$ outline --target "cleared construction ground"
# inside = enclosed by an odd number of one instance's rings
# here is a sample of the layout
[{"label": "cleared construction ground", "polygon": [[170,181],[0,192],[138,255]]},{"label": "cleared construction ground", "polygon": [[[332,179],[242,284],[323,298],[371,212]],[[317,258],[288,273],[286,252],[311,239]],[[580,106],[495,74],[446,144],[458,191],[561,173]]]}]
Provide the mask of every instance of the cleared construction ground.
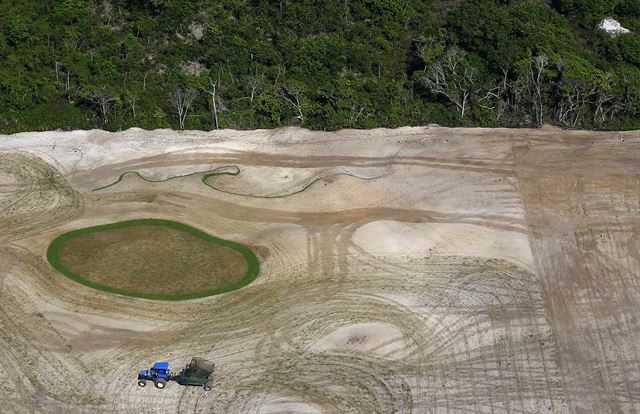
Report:
[{"label": "cleared construction ground", "polygon": [[[412,413],[458,412],[489,413],[640,412],[640,133],[570,132],[553,129],[525,130],[405,128],[396,130],[313,132],[304,130],[192,132],[130,130],[116,134],[99,131],[29,133],[0,137],[0,281],[0,400],[17,412]],[[220,239],[246,246],[257,256],[261,271],[254,281],[228,293],[182,301],[154,300],[124,296],[86,286],[58,272],[46,259],[53,240],[70,231],[129,220],[148,218],[175,221]],[[78,240],[60,255],[72,271],[114,288],[164,294],[218,289],[241,280],[251,265],[233,252],[213,254],[199,240],[161,229],[146,229],[144,238],[131,228],[122,233]],[[183,365],[194,355],[216,362],[214,391],[170,385],[164,390],[137,387],[134,375],[157,359]],[[176,277],[185,268],[194,270],[190,280]]]}]

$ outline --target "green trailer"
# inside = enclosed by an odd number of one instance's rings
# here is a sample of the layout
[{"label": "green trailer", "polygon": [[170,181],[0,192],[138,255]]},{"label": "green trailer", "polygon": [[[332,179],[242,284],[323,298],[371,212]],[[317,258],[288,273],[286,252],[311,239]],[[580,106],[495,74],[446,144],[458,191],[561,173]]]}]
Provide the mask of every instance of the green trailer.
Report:
[{"label": "green trailer", "polygon": [[170,376],[170,379],[175,381],[181,385],[190,386],[202,386],[205,391],[210,391],[213,386],[213,373],[215,368],[215,364],[204,359],[194,357],[189,364],[187,364],[178,374]]}]

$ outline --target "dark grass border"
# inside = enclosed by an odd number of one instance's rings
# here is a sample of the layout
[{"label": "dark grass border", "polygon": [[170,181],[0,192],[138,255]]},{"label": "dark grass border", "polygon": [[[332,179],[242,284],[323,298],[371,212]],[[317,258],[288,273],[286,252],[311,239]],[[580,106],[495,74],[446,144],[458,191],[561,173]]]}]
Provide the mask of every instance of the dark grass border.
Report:
[{"label": "dark grass border", "polygon": [[227,175],[236,176],[240,174],[240,169],[236,166],[223,166],[211,170],[203,171],[199,171],[187,174],[168,177],[169,178],[155,180],[147,178],[137,171],[125,171],[112,183],[102,186],[92,190],[94,192],[111,187],[119,183],[128,175],[135,175],[144,181],[151,183],[160,183],[169,181],[180,178],[184,178],[206,173],[206,178],[203,178],[203,182],[207,178],[218,175]]},{"label": "dark grass border", "polygon": [[[53,268],[70,279],[86,286],[119,295],[147,299],[173,301],[188,300],[221,294],[242,288],[256,279],[259,273],[259,261],[251,249],[246,245],[218,238],[190,226],[177,222],[168,220],[147,218],[124,221],[73,230],[59,236],[52,241],[47,250],[47,259]],[[205,241],[233,249],[241,253],[247,262],[248,269],[243,278],[235,283],[219,288],[183,294],[156,294],[125,290],[104,285],[88,279],[73,272],[63,264],[58,252],[65,242],[77,236],[107,230],[138,225],[153,225],[164,226],[188,233]]]},{"label": "dark grass border", "polygon": [[305,191],[318,182],[326,178],[341,175],[358,178],[366,181],[370,178],[361,178],[349,173],[340,172],[316,178],[298,190],[286,194],[270,195],[256,195],[234,192],[218,188],[209,183],[208,179],[215,176],[223,175],[238,176],[240,173],[240,168],[232,165],[227,165],[211,170],[194,172],[188,174],[172,176],[164,179],[155,180],[147,178],[137,171],[126,171],[119,176],[115,181],[109,184],[93,189],[93,193],[113,186],[119,183],[128,175],[134,175],[144,181],[151,183],[160,183],[169,181],[180,178],[184,178],[202,174],[201,182],[208,187],[216,191],[227,194],[249,198],[268,199],[276,199],[288,197],[301,193]]}]

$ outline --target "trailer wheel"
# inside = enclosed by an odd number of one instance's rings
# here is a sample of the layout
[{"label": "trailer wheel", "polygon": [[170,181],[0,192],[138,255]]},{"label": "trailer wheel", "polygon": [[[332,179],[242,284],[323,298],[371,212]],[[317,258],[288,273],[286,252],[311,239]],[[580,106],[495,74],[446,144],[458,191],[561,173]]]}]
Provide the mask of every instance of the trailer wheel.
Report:
[{"label": "trailer wheel", "polygon": [[166,380],[162,379],[160,379],[155,382],[156,389],[157,388],[161,389],[165,388],[166,384]]},{"label": "trailer wheel", "polygon": [[139,379],[138,384],[140,387],[145,387],[146,385],[146,380],[140,380]]},{"label": "trailer wheel", "polygon": [[208,381],[204,384],[203,389],[206,391],[211,391],[212,389],[212,383],[209,381]]}]

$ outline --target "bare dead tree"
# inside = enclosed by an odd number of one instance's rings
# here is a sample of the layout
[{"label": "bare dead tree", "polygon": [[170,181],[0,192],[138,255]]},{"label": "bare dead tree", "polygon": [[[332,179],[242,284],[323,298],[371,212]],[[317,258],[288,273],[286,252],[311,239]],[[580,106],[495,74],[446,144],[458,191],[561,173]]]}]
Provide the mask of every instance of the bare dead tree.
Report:
[{"label": "bare dead tree", "polygon": [[254,99],[258,94],[259,95],[262,89],[262,85],[264,81],[264,74],[258,74],[251,70],[251,75],[247,81],[247,85],[249,92],[249,98],[252,103]]},{"label": "bare dead tree", "polygon": [[178,89],[170,93],[169,97],[172,104],[176,110],[179,118],[180,129],[184,129],[185,125],[186,117],[189,109],[191,105],[197,96],[197,90],[190,88],[185,89]]},{"label": "bare dead tree", "polygon": [[[630,81],[629,76],[626,72],[622,72],[621,76],[622,76],[621,82],[622,88],[620,103],[621,109],[633,107],[634,103],[640,95],[640,90]],[[625,110],[625,114],[630,115],[630,113]]]},{"label": "bare dead tree", "polygon": [[604,83],[596,86],[593,104],[595,108],[593,119],[593,124],[596,125],[601,126],[606,123],[607,119],[617,111],[623,108],[623,104],[620,100],[620,96],[613,91],[616,85],[615,81],[610,73],[606,73]]},{"label": "bare dead tree", "polygon": [[210,87],[201,89],[210,96],[211,100],[210,109],[211,113],[214,118],[216,130],[220,128],[219,127],[218,114],[223,113],[228,111],[228,109],[224,102],[220,97],[219,92],[218,94],[220,81],[213,81],[210,77],[209,80]]},{"label": "bare dead tree", "polygon": [[217,113],[224,113],[229,111],[229,110],[225,102],[221,99],[220,94],[217,94],[217,100],[216,98],[217,103],[216,108]]},{"label": "bare dead tree", "polygon": [[278,86],[278,82],[281,76],[284,77],[286,74],[286,67],[284,64],[281,64],[277,65],[277,72],[273,85],[273,93],[276,94],[277,92]]},{"label": "bare dead tree", "polygon": [[67,68],[65,75],[66,75],[65,88],[65,94],[69,95],[70,83],[70,72]]},{"label": "bare dead tree", "polygon": [[562,81],[564,93],[562,94],[556,110],[556,119],[563,124],[574,128],[577,126],[584,111],[590,102],[590,99],[596,91],[596,86],[588,83],[580,79],[567,79]]},{"label": "bare dead tree", "polygon": [[577,126],[585,110],[592,102],[592,100],[598,90],[598,81],[591,77],[572,74],[570,63],[560,59],[556,64],[558,70],[561,74],[561,79],[556,83],[557,93],[555,109],[555,119],[564,125],[573,128]]},{"label": "bare dead tree", "polygon": [[132,112],[132,113],[134,120],[136,117],[136,108],[137,96],[130,94],[129,93],[126,97],[127,102]]},{"label": "bare dead tree", "polygon": [[298,113],[298,118],[302,125],[304,118],[301,101],[303,96],[303,92],[299,87],[295,85],[288,84],[283,87],[280,95],[296,109]]},{"label": "bare dead tree", "polygon": [[107,116],[108,110],[115,100],[115,97],[108,94],[100,90],[96,90],[87,98],[98,107],[103,120],[103,124],[107,124]]},{"label": "bare dead tree", "polygon": [[532,102],[534,110],[534,114],[535,124],[538,126],[542,125],[544,114],[543,89],[544,71],[549,64],[548,58],[544,55],[540,55],[531,58],[529,69],[529,73],[532,90]]},{"label": "bare dead tree", "polygon": [[432,93],[442,95],[456,105],[461,118],[464,118],[469,107],[470,99],[476,79],[476,72],[473,67],[463,64],[465,58],[466,52],[454,46],[448,49],[445,53],[442,58],[435,62],[427,71],[424,81],[425,85]]},{"label": "bare dead tree", "polygon": [[479,106],[494,112],[496,122],[500,122],[503,117],[512,104],[513,98],[511,92],[512,88],[511,84],[508,80],[508,75],[509,71],[507,69],[503,69],[503,77],[496,82],[496,85],[487,91],[484,96],[479,99]]},{"label": "bare dead tree", "polygon": [[146,90],[146,85],[147,77],[149,73],[149,71],[145,72],[145,74],[143,78],[143,90]]},{"label": "bare dead tree", "polygon": [[349,126],[352,127],[355,125],[362,114],[367,108],[365,105],[352,105],[350,112],[349,121]]},{"label": "bare dead tree", "polygon": [[204,88],[201,89],[206,93],[210,95],[211,99],[211,111],[214,118],[216,130],[219,129],[216,104],[217,99],[216,98],[216,91],[217,81],[213,81],[210,77],[209,79],[210,89]]}]

